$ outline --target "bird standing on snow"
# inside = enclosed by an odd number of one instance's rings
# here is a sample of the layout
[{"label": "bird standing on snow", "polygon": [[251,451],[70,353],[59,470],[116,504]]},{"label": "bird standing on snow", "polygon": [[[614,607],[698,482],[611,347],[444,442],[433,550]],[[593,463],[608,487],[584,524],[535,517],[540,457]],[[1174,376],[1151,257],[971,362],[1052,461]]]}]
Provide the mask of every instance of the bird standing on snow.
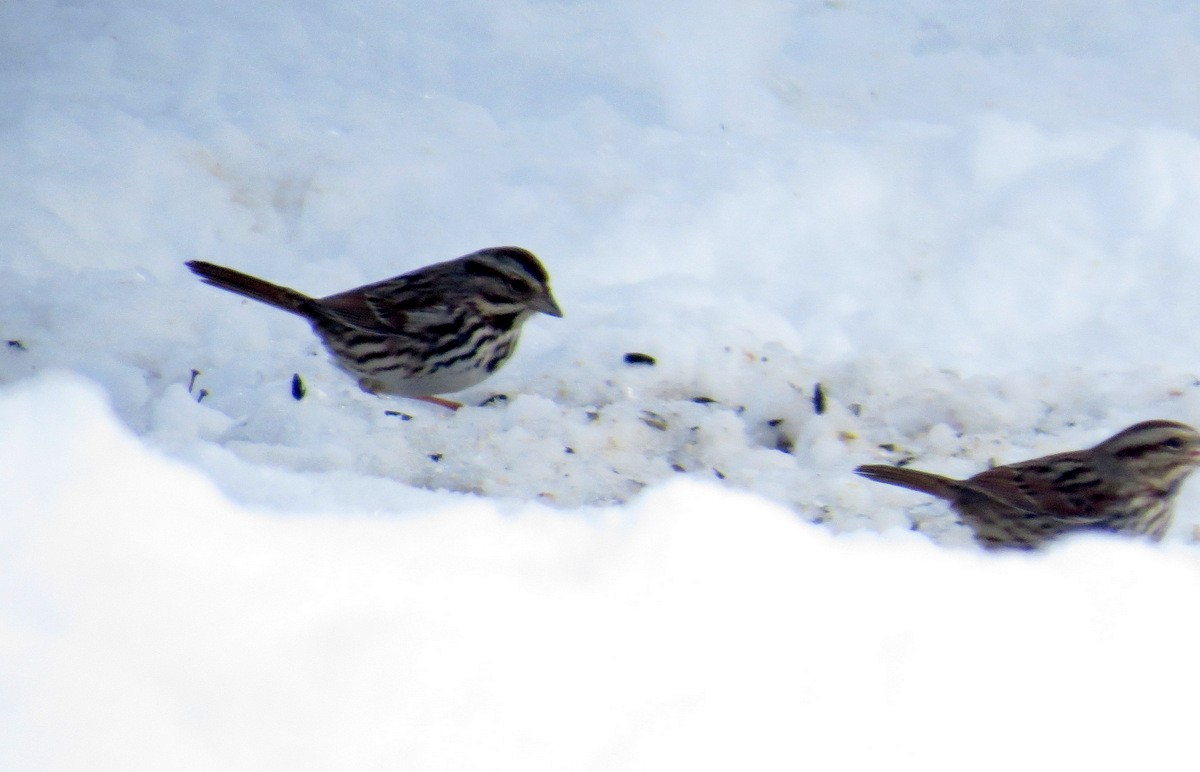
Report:
[{"label": "bird standing on snow", "polygon": [[315,298],[226,267],[200,261],[187,262],[187,267],[209,284],[305,317],[341,369],[356,377],[362,390],[420,399],[455,409],[462,405],[432,395],[460,391],[482,382],[509,359],[516,348],[522,324],[535,313],[563,316],[549,288],[547,272],[532,252],[516,247],[494,247],[323,298]]}]

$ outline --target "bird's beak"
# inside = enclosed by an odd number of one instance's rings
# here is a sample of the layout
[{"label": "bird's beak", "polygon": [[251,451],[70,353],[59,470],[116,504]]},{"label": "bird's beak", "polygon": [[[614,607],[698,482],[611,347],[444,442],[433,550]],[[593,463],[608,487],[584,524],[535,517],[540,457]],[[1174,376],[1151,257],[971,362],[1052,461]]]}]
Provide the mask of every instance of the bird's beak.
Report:
[{"label": "bird's beak", "polygon": [[530,306],[535,310],[560,319],[564,315],[551,293],[546,292],[545,294],[534,299]]}]

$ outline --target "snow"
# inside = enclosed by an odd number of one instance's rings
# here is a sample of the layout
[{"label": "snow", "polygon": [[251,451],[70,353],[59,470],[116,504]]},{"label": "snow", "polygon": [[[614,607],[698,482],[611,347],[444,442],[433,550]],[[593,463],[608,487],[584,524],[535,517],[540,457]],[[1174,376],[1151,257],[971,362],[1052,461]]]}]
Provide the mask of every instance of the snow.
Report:
[{"label": "snow", "polygon": [[[1185,485],[1174,526],[1162,546],[1093,536],[1034,555],[983,555],[941,503],[853,476],[855,464],[901,460],[952,475],[1094,443],[1143,418],[1200,421],[1194,288],[1200,285],[1200,7],[1173,1],[979,5],[948,2],[534,2],[189,4],[21,1],[0,8],[0,358],[0,767],[266,769],[1188,768],[1197,684],[1200,483]],[[463,411],[366,395],[330,364],[303,321],[201,285],[181,264],[202,258],[322,295],[500,243],[531,248],[548,268],[565,317],[530,321],[516,357],[488,382],[462,393]]]}]

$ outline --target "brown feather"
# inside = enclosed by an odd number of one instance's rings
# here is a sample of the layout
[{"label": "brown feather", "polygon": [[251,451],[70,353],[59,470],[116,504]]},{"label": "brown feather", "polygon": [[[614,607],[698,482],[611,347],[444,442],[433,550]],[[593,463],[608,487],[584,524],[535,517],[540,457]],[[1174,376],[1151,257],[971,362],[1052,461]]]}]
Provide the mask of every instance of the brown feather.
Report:
[{"label": "brown feather", "polygon": [[303,309],[314,300],[302,293],[226,267],[202,261],[190,261],[185,264],[192,272],[201,277],[205,283],[302,316],[309,316]]},{"label": "brown feather", "polygon": [[936,474],[908,468],[884,465],[862,465],[855,470],[858,474],[869,479],[932,495],[953,502],[957,497],[958,481]]}]

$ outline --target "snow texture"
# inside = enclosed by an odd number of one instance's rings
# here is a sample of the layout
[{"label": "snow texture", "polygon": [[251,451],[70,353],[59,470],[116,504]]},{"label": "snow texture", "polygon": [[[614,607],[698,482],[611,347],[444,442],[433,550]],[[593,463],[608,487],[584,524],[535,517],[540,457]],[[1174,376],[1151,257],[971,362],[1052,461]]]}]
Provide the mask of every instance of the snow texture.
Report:
[{"label": "snow texture", "polygon": [[[1032,555],[984,555],[942,503],[853,476],[857,463],[898,462],[962,477],[997,464],[1090,445],[1141,419],[1168,418],[1200,425],[1200,302],[1200,5],[1164,0],[867,3],[859,0],[395,2],[214,3],[15,0],[0,5],[0,347],[0,769],[1191,769],[1200,644],[1200,482],[1184,486],[1175,524],[1162,546],[1090,536]],[[182,263],[207,259],[321,296],[502,243],[531,248],[547,267],[565,318],[529,321],[516,356],[490,380],[459,395],[463,410],[365,394],[330,362],[303,320],[202,285]]]}]

